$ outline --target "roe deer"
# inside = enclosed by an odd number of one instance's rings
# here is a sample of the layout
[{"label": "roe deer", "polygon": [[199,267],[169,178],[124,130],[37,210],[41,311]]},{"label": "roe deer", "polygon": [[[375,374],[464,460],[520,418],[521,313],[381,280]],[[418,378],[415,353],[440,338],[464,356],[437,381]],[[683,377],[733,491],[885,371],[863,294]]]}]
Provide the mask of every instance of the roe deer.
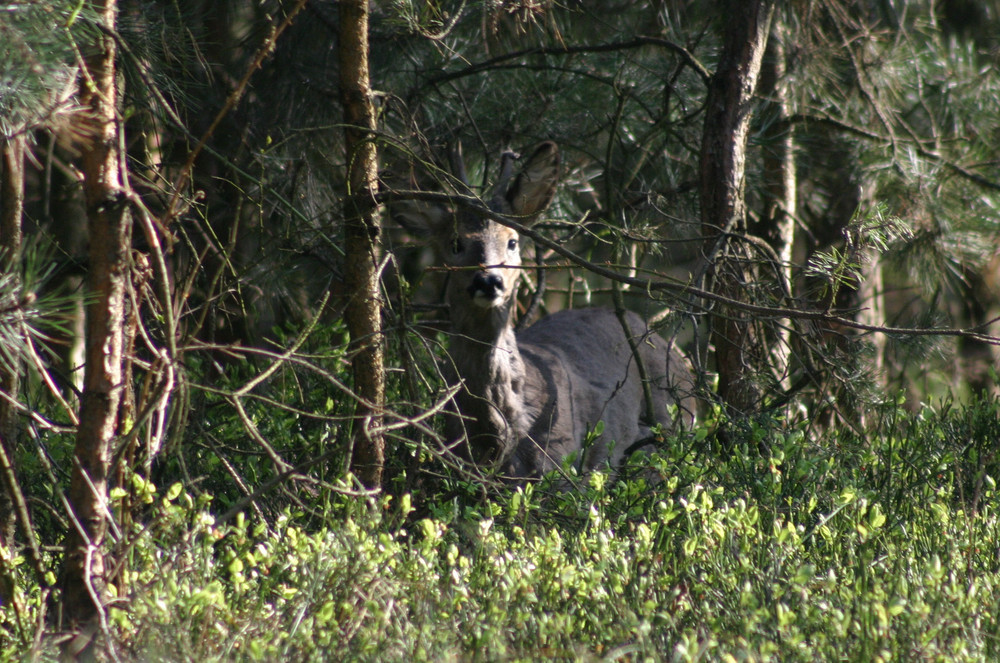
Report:
[{"label": "roe deer", "polygon": [[[584,436],[602,421],[603,432],[579,462],[586,472],[609,460],[616,467],[629,448],[649,437],[649,422],[642,422],[646,408],[639,370],[618,316],[608,309],[565,310],[548,316],[516,335],[513,324],[521,259],[518,233],[484,215],[465,210],[455,213],[443,207],[414,201],[393,206],[392,217],[412,232],[432,236],[438,255],[451,270],[445,292],[452,326],[450,352],[457,375],[465,385],[454,398],[461,418],[452,417],[449,435],[465,433],[473,460],[495,465],[500,472],[514,478],[532,478],[559,466],[570,453],[583,453]],[[677,403],[680,418],[691,420],[693,379],[687,361],[637,315],[629,312],[626,318],[651,384],[655,422],[672,427],[668,406]],[[560,157],[556,144],[548,142],[538,148],[512,183],[512,154],[506,153],[490,210],[529,226],[552,200],[559,174]]]}]

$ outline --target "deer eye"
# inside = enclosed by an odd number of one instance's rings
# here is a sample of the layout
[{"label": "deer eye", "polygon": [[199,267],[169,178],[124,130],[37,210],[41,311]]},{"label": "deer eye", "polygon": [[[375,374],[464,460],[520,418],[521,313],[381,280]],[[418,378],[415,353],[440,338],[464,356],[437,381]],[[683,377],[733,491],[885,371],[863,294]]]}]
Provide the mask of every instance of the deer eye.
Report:
[{"label": "deer eye", "polygon": [[464,246],[461,238],[455,237],[452,244],[452,251],[454,255],[462,253],[464,249]]},{"label": "deer eye", "polygon": [[518,240],[513,238],[508,240],[507,247],[508,251],[514,252],[513,251],[517,250],[518,244]]}]

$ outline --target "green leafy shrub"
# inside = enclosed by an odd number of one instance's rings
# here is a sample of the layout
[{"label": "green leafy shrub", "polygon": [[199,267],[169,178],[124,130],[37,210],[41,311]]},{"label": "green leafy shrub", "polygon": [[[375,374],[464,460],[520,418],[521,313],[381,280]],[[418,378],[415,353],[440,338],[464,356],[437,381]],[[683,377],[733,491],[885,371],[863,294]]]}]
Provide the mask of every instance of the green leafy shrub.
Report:
[{"label": "green leafy shrub", "polygon": [[[746,440],[724,450],[710,446],[707,427],[667,441],[659,454],[634,457],[620,479],[600,473],[577,479],[571,490],[563,476],[491,493],[469,480],[453,476],[419,502],[408,494],[366,497],[353,493],[349,484],[329,484],[300,510],[290,501],[265,522],[250,511],[217,523],[222,508],[205,492],[195,494],[177,482],[164,490],[137,476],[131,494],[145,497],[147,515],[123,532],[116,551],[121,570],[107,632],[119,658],[136,660],[361,660],[826,660],[995,660],[1000,653],[1000,570],[996,562],[1000,533],[991,447],[1000,410],[993,400],[912,413],[890,404],[871,416],[868,436],[837,430],[813,438],[804,426],[768,419],[749,425]],[[6,605],[0,613],[5,634],[16,634],[39,617],[41,593],[24,572],[19,617]],[[5,656],[22,651],[8,643]]]}]

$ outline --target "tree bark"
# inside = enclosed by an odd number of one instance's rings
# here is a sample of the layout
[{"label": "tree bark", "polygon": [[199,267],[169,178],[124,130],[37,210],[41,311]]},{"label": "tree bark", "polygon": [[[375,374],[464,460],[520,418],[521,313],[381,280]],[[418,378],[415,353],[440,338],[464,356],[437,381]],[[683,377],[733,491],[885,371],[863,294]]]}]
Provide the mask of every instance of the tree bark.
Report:
[{"label": "tree bark", "polygon": [[[782,280],[777,290],[779,295],[791,295],[791,268],[797,200],[797,183],[794,150],[794,125],[787,121],[791,114],[786,67],[786,47],[787,29],[781,21],[775,19],[767,46],[761,73],[760,87],[765,106],[764,111],[768,116],[761,156],[763,168],[762,212],[756,224],[750,224],[750,232],[761,238],[773,249],[777,262],[765,275]],[[789,371],[789,342],[790,320],[780,320],[769,326],[775,344],[770,353],[773,364],[773,372],[786,388]],[[775,301],[774,305],[785,305],[789,302]]]},{"label": "tree bark", "polygon": [[348,300],[345,317],[351,339],[351,353],[355,390],[360,399],[356,404],[355,428],[351,460],[352,471],[369,489],[381,486],[385,457],[384,438],[379,431],[384,403],[384,365],[381,324],[381,306],[378,275],[379,249],[379,223],[375,198],[377,191],[377,157],[374,136],[376,125],[375,112],[370,85],[368,61],[368,0],[346,0],[339,3],[340,29],[339,59],[340,65],[340,87],[345,119],[345,139],[348,174],[348,187],[345,220],[345,242]]},{"label": "tree bark", "polygon": [[[10,296],[0,299],[0,306],[16,311],[23,305],[19,279],[22,244],[22,220],[24,197],[24,160],[25,140],[24,136],[15,136],[7,141],[0,149],[3,158],[0,164],[0,273],[13,275],[15,282],[11,284]],[[18,424],[16,410],[9,400],[0,398],[0,446],[7,459],[13,459],[21,428]],[[16,525],[13,496],[17,486],[9,485],[4,474],[3,492],[0,496],[0,544],[7,546],[11,545]],[[21,362],[15,350],[8,356],[6,361],[0,361],[0,390],[12,399],[17,399],[20,382]],[[0,599],[6,604],[10,597],[0,588]],[[20,329],[14,332],[19,335]]]},{"label": "tree bark", "polygon": [[[746,148],[755,87],[759,77],[774,7],[773,0],[729,0],[721,4],[727,17],[724,32],[724,43],[717,69],[709,84],[699,172],[701,191],[701,217],[707,257],[711,264],[716,292],[732,299],[745,299],[745,286],[749,281],[746,264],[733,252],[742,250],[740,237],[746,234],[745,173]],[[711,323],[717,370],[719,375],[719,395],[731,413],[747,414],[758,405],[760,395],[747,354],[754,342],[751,321],[748,315],[736,310],[723,308],[714,312]]]},{"label": "tree bark", "polygon": [[774,249],[789,280],[794,238],[794,218],[797,202],[797,184],[794,151],[794,126],[788,122],[791,113],[786,75],[785,29],[776,22],[767,45],[767,58],[763,61],[760,86],[771,116],[762,155],[764,175],[763,202],[763,213],[758,224],[750,230],[762,238]]},{"label": "tree bark", "polygon": [[[80,100],[85,109],[89,140],[81,154],[89,232],[89,262],[84,385],[71,481],[68,497],[73,511],[60,581],[62,593],[60,620],[61,627],[80,631],[87,641],[73,645],[75,655],[94,644],[89,636],[103,620],[106,576],[104,541],[108,526],[108,474],[123,387],[123,361],[126,282],[128,277],[131,219],[122,192],[120,130],[116,109],[118,101],[115,64],[115,41],[105,32],[97,40],[82,79]],[[93,7],[110,33],[116,28],[116,0],[98,0]]]}]

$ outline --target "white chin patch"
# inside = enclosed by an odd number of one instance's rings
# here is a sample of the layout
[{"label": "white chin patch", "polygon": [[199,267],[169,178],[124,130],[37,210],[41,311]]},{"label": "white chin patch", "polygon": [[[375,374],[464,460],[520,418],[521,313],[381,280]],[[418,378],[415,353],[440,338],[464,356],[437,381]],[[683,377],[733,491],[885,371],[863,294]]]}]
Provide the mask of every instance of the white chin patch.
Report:
[{"label": "white chin patch", "polygon": [[498,296],[492,298],[487,296],[479,290],[473,297],[473,302],[478,308],[488,309],[499,305],[503,298]]}]

